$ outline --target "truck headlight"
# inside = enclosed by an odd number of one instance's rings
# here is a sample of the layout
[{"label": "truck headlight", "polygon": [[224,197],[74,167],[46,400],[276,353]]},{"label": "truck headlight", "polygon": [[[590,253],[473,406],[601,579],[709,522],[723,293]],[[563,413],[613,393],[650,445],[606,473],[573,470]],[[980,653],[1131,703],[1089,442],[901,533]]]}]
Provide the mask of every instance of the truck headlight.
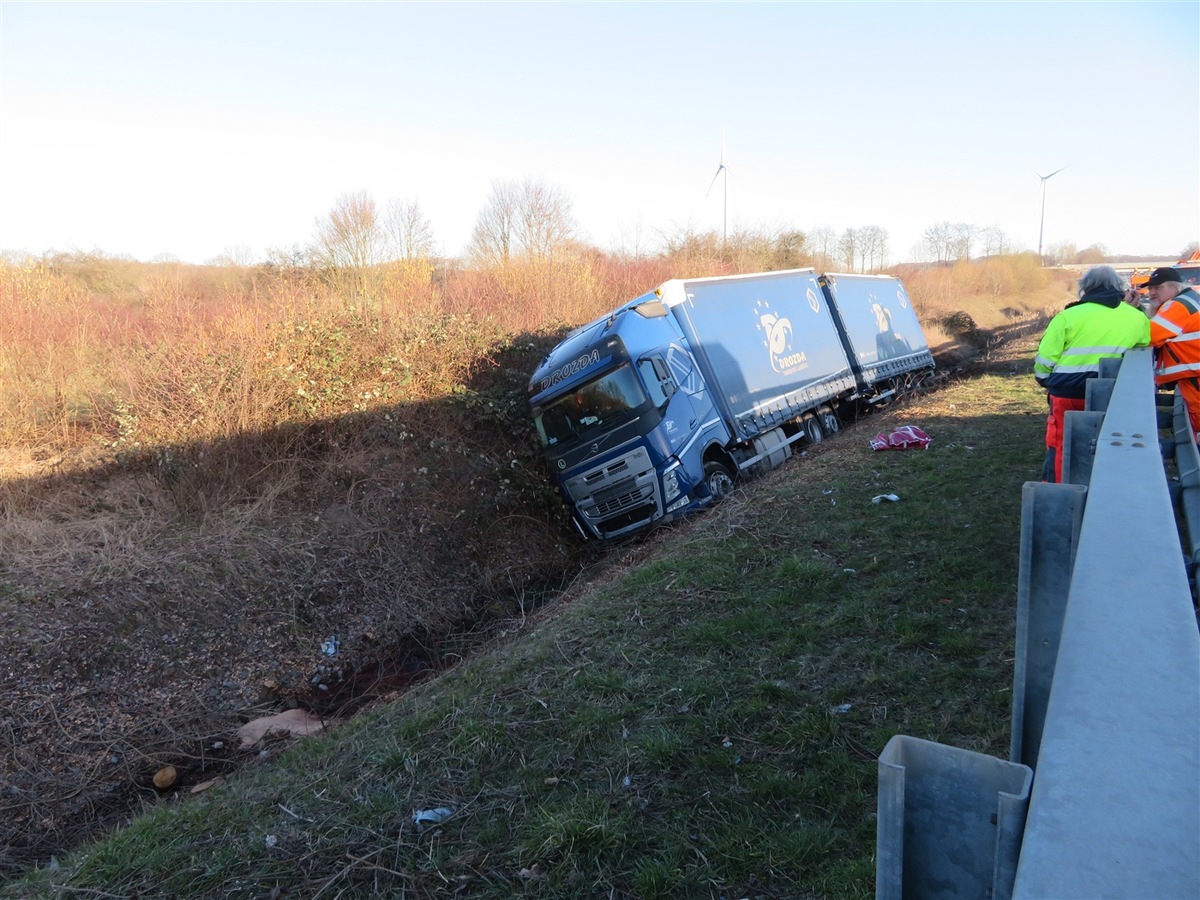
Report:
[{"label": "truck headlight", "polygon": [[669,502],[679,495],[680,489],[677,478],[678,466],[674,466],[663,474],[663,485],[666,502]]}]

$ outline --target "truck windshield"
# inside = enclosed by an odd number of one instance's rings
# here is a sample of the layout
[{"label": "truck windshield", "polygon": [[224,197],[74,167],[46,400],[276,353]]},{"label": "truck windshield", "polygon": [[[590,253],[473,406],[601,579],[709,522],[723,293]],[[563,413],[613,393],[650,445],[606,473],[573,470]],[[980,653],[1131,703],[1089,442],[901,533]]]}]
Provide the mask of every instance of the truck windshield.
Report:
[{"label": "truck windshield", "polygon": [[588,383],[543,408],[535,420],[543,447],[554,447],[569,443],[593,432],[606,430],[628,419],[636,409],[647,402],[646,394],[630,365],[626,364],[599,379]]}]

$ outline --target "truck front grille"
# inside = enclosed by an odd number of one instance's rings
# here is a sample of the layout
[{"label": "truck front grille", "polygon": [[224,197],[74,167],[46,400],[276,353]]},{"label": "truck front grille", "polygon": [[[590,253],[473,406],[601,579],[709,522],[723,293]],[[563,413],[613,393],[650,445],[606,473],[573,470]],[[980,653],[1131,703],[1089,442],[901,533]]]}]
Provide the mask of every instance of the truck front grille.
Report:
[{"label": "truck front grille", "polygon": [[653,484],[638,489],[633,478],[623,480],[619,485],[596,494],[593,498],[597,514],[604,516],[645,500],[653,491]]},{"label": "truck front grille", "polygon": [[622,530],[632,524],[622,521],[632,516],[638,521],[656,518],[662,513],[657,482],[657,477],[645,448],[638,448],[624,456],[582,473],[568,480],[564,486],[584,519],[604,533]]}]

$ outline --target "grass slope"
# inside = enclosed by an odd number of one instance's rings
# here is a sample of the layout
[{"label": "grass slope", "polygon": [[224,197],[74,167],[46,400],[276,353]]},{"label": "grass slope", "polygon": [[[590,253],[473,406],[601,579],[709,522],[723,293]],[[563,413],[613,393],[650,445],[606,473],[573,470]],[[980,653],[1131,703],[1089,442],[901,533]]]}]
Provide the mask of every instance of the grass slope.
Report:
[{"label": "grass slope", "polygon": [[[716,509],[613,554],[608,573],[523,622],[519,633],[443,675],[196,797],[172,798],[105,840],[3,889],[3,896],[174,897],[671,897],[852,898],[873,896],[877,757],[891,735],[903,733],[999,756],[1007,756],[1021,484],[1040,472],[1044,400],[1023,360],[992,359],[990,371],[887,410],[741,490]],[[934,438],[927,451],[873,453],[868,438],[900,424],[918,424]],[[453,813],[441,824],[414,825],[414,812],[443,807]]]}]

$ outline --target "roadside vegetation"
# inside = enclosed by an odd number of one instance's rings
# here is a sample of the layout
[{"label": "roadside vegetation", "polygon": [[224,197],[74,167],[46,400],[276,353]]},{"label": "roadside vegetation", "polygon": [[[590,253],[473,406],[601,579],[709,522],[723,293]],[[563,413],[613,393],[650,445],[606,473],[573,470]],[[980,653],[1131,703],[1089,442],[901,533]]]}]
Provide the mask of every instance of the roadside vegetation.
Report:
[{"label": "roadside vegetation", "polygon": [[[9,896],[216,896],[868,897],[873,895],[876,759],[889,738],[899,732],[1003,757],[1007,751],[1021,486],[1040,466],[1041,404],[1026,361],[995,356],[989,370],[887,411],[823,443],[710,512],[618,552],[542,610],[506,622],[506,631],[443,674],[299,742],[267,741],[260,761],[195,796],[181,790],[147,798],[143,815],[105,840],[9,886]],[[934,437],[929,450],[875,454],[866,447],[870,433],[916,423]]]},{"label": "roadside vegetation", "polygon": [[[1018,487],[1039,466],[1039,396],[1002,353],[1004,335],[1031,333],[1069,298],[1070,282],[1027,254],[900,270],[951,387],[890,413],[929,430],[936,443],[926,454],[869,454],[866,439],[900,419],[876,416],[694,521],[618,549],[583,546],[573,537],[543,470],[524,404],[527,374],[566,330],[667,279],[823,263],[789,235],[690,236],[658,255],[609,255],[575,244],[544,256],[533,242],[455,264],[417,249],[383,264],[315,253],[253,266],[138,263],[91,253],[22,260],[0,265],[0,604],[7,624],[0,740],[0,863],[12,895],[221,896],[433,896],[467,888],[481,896],[718,896],[851,896],[870,893],[875,759],[889,733],[902,732],[991,752],[1005,743]],[[277,738],[241,748],[236,732],[248,721],[299,706],[337,726],[294,747]],[[442,826],[415,828],[414,810],[453,809]],[[68,855],[84,841],[115,827],[111,842]],[[1005,370],[965,381],[980,358]],[[893,491],[903,502],[872,504],[869,497]],[[153,776],[170,768],[177,780],[156,788]]]}]

